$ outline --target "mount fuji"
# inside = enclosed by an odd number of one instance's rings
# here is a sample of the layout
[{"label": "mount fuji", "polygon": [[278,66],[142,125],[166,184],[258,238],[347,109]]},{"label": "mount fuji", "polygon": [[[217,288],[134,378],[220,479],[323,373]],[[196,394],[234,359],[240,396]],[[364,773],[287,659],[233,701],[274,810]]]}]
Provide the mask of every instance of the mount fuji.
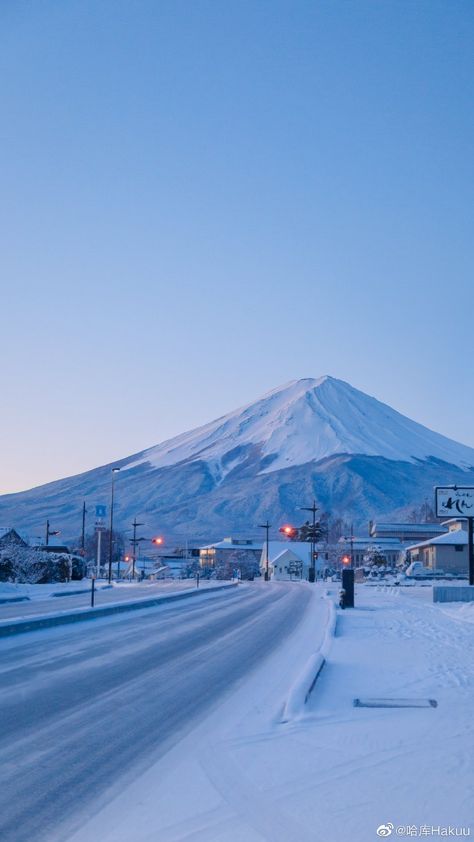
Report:
[{"label": "mount fuji", "polygon": [[341,380],[327,376],[292,381],[271,391],[261,398],[210,423],[134,455],[87,472],[23,492],[0,497],[1,522],[38,535],[48,517],[69,538],[80,532],[80,513],[84,499],[91,511],[96,504],[109,502],[111,467],[121,468],[116,480],[116,528],[127,528],[135,515],[146,523],[147,530],[157,530],[177,540],[184,537],[206,540],[220,538],[225,534],[256,534],[256,525],[267,519],[276,526],[286,521],[301,521],[300,507],[315,499],[322,510],[361,525],[370,518],[402,518],[410,508],[432,498],[434,484],[474,483],[474,450],[424,427]]}]

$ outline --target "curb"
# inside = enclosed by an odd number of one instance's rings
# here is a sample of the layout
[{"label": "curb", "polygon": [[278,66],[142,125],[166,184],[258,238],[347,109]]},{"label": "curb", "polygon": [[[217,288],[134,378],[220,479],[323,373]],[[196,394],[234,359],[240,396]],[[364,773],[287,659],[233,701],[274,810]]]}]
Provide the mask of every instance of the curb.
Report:
[{"label": "curb", "polygon": [[6,604],[30,601],[30,597],[25,595],[26,596],[19,596],[0,598],[0,604]]},{"label": "curb", "polygon": [[290,690],[283,711],[281,722],[285,723],[298,717],[304,713],[304,707],[326,662],[327,656],[335,634],[337,615],[335,603],[326,594],[325,598],[328,605],[328,618],[323,641],[319,649],[311,656]]},{"label": "curb", "polygon": [[31,631],[90,620],[100,617],[153,607],[165,603],[172,602],[187,598],[237,587],[237,583],[202,589],[189,590],[172,594],[158,596],[148,599],[119,603],[114,603],[104,606],[79,608],[74,611],[45,615],[24,619],[0,622],[0,638],[19,634]]}]

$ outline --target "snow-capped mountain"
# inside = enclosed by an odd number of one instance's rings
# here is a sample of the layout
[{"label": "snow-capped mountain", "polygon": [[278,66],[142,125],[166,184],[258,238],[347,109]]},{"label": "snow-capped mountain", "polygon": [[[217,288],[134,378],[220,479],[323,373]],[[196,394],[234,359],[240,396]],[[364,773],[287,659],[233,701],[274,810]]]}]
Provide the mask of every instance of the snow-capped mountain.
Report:
[{"label": "snow-capped mountain", "polygon": [[[360,523],[368,518],[393,517],[431,497],[433,485],[456,482],[466,484],[474,479],[474,449],[434,432],[340,380],[328,377],[296,380],[274,390],[254,402],[201,427],[113,464],[121,469],[116,482],[116,525],[124,528],[136,514],[152,529],[158,529],[174,537],[216,538],[234,532],[255,534],[255,526],[268,516],[273,523],[301,519],[299,507],[315,496],[322,509]],[[40,528],[48,516],[67,537],[78,534],[83,499],[92,506],[109,501],[111,464],[22,493],[0,497],[0,519],[32,532]]]},{"label": "snow-capped mountain", "polygon": [[222,479],[241,460],[238,454],[229,459],[229,455],[237,448],[257,447],[266,461],[260,472],[269,472],[320,460],[338,454],[358,454],[408,462],[437,458],[465,468],[474,466],[474,449],[455,442],[413,421],[343,381],[326,376],[320,378],[295,380],[268,393],[258,400],[202,427],[169,440],[142,453],[129,467],[146,462],[156,468],[174,465],[179,462],[204,460],[215,467],[217,473]]}]

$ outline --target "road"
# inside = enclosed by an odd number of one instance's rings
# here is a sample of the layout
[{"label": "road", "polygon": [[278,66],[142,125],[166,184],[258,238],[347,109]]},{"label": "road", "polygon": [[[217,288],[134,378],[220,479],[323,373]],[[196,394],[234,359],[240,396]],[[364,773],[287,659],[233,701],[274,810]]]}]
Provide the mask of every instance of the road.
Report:
[{"label": "road", "polygon": [[[90,583],[88,588],[81,582],[77,582],[77,590],[87,589],[82,593],[63,592],[61,596],[37,599],[21,602],[0,604],[0,621],[28,617],[90,606]],[[98,606],[113,603],[151,598],[179,590],[197,589],[195,579],[176,580],[153,583],[137,583],[129,585],[123,584],[111,588],[98,586],[95,592],[95,605]],[[221,584],[214,580],[200,582],[200,590]]]},{"label": "road", "polygon": [[176,604],[77,625],[34,632],[0,642],[2,696],[0,706],[2,729],[0,737],[0,837],[7,842],[64,842],[71,832],[180,740],[232,690],[232,686],[281,643],[294,630],[312,598],[307,588],[274,583],[258,583]]}]

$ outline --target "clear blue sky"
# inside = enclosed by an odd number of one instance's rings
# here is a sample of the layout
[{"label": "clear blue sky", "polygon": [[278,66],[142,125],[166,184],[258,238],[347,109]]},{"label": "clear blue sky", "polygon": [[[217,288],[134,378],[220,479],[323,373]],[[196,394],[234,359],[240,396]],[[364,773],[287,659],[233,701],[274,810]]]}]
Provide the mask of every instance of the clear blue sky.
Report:
[{"label": "clear blue sky", "polygon": [[214,418],[293,378],[330,374],[346,380],[442,433],[474,446],[473,337],[473,81],[474,5],[471,0],[352,0],[286,0],[66,0],[4,0],[0,5],[1,210],[2,348],[2,419],[0,491],[17,490],[109,462]]}]

